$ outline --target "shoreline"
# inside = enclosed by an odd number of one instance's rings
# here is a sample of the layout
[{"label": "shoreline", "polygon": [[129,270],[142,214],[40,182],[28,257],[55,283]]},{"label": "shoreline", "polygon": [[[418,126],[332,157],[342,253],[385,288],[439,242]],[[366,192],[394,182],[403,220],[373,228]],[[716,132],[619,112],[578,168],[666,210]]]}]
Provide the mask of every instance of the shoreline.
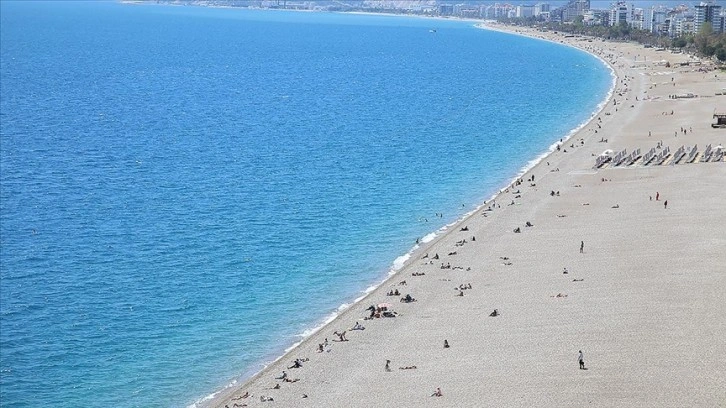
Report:
[{"label": "shoreline", "polygon": [[[719,210],[726,195],[720,186],[726,174],[722,155],[719,163],[702,161],[704,144],[716,144],[724,137],[708,123],[713,108],[726,105],[726,100],[712,91],[724,86],[718,73],[677,64],[691,59],[684,55],[667,55],[676,68],[663,72],[658,52],[627,43],[590,42],[510,27],[517,34],[565,42],[601,57],[616,71],[615,90],[599,113],[562,143],[563,150],[549,153],[496,195],[492,206],[468,214],[412,253],[405,266],[282,357],[239,385],[224,390],[204,404],[222,407],[265,406],[270,398],[284,406],[336,406],[342,400],[355,407],[406,405],[439,406],[439,398],[432,398],[431,391],[441,389],[445,405],[480,406],[482,395],[502,406],[598,405],[603,406],[712,406],[726,400],[726,349],[717,339],[726,337],[726,325],[712,325],[726,310],[723,299],[726,238],[721,230],[726,218]],[[640,157],[631,165],[594,167],[597,155],[604,150],[646,149],[657,144],[661,154],[682,144],[702,150],[691,163],[648,165]],[[417,302],[390,304],[399,317],[366,319],[365,305],[391,302],[385,291],[395,289],[411,294]],[[366,325],[365,331],[349,330],[345,341],[336,341],[332,331],[344,331],[356,322]],[[577,370],[577,350],[585,351],[586,370]],[[669,98],[674,92],[701,95],[691,99]],[[316,344],[327,343],[328,336],[334,340],[318,354]],[[302,368],[290,368],[293,359],[302,359]],[[501,311],[496,319],[487,317],[492,308]],[[291,382],[276,378],[287,370]],[[394,365],[391,371],[382,367],[387,359]],[[429,253],[440,255],[434,263]]]},{"label": "shoreline", "polygon": [[[612,100],[617,87],[618,76],[615,67],[608,61],[596,54],[574,44],[566,44],[550,39],[541,38],[486,25],[482,20],[470,19],[452,19],[422,16],[392,15],[377,13],[354,12],[341,14],[353,14],[379,16],[423,18],[432,20],[459,21],[476,23],[473,28],[500,32],[549,42],[570,47],[589,54],[597,59],[610,71],[611,85],[605,97],[587,119],[571,130],[541,153],[521,167],[517,174],[485,201],[455,220],[424,236],[419,243],[393,261],[386,276],[379,283],[373,283],[351,302],[339,305],[335,311],[323,317],[321,324],[307,329],[299,335],[303,338],[284,349],[283,353],[275,358],[254,374],[238,378],[223,388],[195,402],[191,407],[212,407],[228,405],[230,396],[248,384],[271,371],[276,364],[289,356],[298,349],[306,345],[313,336],[332,325],[338,320],[345,318],[349,311],[356,306],[360,306],[365,300],[380,291],[382,287],[414,266],[415,256],[434,246],[441,240],[454,233],[457,229],[486,208],[488,204],[494,202],[514,187],[516,183],[556,152],[558,145],[563,145],[574,137],[583,129],[594,122]],[[281,10],[285,11],[299,11],[297,10]]]}]

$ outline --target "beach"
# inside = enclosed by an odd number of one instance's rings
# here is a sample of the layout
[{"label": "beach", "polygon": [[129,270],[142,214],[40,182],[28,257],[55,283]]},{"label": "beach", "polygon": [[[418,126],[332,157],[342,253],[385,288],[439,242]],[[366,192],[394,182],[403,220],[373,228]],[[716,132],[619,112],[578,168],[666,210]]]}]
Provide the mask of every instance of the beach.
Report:
[{"label": "beach", "polygon": [[[593,406],[643,407],[726,406],[726,224],[724,180],[726,176],[725,160],[704,162],[707,144],[715,150],[726,141],[726,129],[711,128],[714,111],[726,112],[725,75],[684,55],[637,45],[497,26],[501,30],[567,44],[590,52],[610,64],[617,76],[611,98],[591,121],[492,200],[430,242],[420,245],[400,271],[291,351],[242,384],[221,391],[204,406],[224,407],[259,406],[316,407],[458,406],[462,407]],[[640,148],[632,164],[615,165],[613,158],[625,149],[625,156]],[[642,157],[652,149],[663,157],[662,164],[646,163]],[[679,147],[696,155],[673,163]],[[611,161],[596,169],[596,159],[606,152]],[[585,369],[577,361],[581,350]],[[415,301],[401,302],[408,293]]]}]

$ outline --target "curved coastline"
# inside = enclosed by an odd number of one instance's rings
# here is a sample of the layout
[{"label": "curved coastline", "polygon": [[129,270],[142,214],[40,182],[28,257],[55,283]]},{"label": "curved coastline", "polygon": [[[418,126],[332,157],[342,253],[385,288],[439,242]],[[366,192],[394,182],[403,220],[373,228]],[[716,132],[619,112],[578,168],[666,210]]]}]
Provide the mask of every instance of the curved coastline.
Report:
[{"label": "curved coastline", "polygon": [[[278,363],[293,354],[296,350],[314,343],[313,339],[316,334],[338,322],[346,319],[354,312],[354,307],[362,304],[366,299],[384,292],[384,285],[410,271],[418,257],[454,233],[488,206],[502,196],[520,180],[529,174],[548,157],[557,151],[557,147],[564,144],[593,122],[613,98],[619,76],[615,67],[608,61],[593,51],[572,44],[494,27],[480,23],[473,26],[478,29],[484,29],[570,47],[595,57],[610,71],[611,79],[610,86],[605,96],[588,118],[554,142],[544,151],[521,167],[517,174],[496,191],[490,198],[457,219],[426,235],[408,251],[395,259],[383,279],[369,286],[351,302],[341,304],[332,312],[320,319],[321,323],[307,329],[297,335],[302,339],[285,348],[283,353],[267,363],[260,361],[263,368],[251,374],[243,374],[225,386],[191,404],[188,408],[215,407],[222,407],[230,403],[230,398],[256,380],[269,373],[281,370]],[[406,18],[407,16],[392,16]],[[381,15],[376,13],[370,13],[374,15]]]}]

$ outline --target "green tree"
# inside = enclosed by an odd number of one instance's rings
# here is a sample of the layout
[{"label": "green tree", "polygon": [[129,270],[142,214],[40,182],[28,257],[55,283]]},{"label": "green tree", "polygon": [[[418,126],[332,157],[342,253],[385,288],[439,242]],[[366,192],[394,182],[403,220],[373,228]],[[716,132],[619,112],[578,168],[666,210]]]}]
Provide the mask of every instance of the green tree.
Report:
[{"label": "green tree", "polygon": [[712,26],[709,22],[705,22],[701,27],[696,35],[694,39],[694,43],[698,51],[705,54],[707,49],[711,42],[712,31]]}]

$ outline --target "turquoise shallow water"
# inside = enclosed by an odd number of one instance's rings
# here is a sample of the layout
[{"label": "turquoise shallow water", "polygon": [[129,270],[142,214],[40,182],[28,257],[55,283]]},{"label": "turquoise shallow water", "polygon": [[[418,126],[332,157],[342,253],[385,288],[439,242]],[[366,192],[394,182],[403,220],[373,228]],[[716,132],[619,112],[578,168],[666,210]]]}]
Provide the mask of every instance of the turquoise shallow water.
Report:
[{"label": "turquoise shallow water", "polygon": [[118,3],[2,2],[0,13],[0,320],[0,399],[5,406],[116,407],[186,406],[239,377],[253,372],[386,274],[396,258],[406,253],[417,239],[474,209],[553,143],[588,118],[607,94],[611,80],[606,67],[589,55],[553,44],[473,28],[470,23],[370,16],[123,5]]}]

